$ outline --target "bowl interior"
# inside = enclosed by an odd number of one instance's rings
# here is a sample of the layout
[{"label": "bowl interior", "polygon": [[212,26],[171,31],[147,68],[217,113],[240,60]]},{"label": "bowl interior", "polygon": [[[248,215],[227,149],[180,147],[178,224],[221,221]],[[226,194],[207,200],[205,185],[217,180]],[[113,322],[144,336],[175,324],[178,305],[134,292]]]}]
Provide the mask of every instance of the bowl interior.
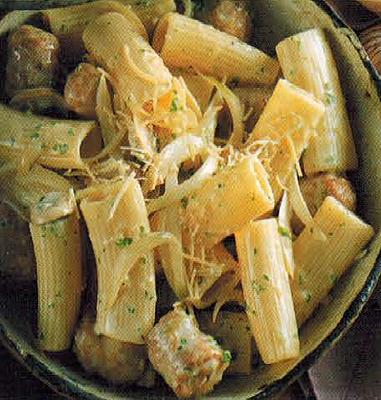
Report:
[{"label": "bowl interior", "polygon": [[[354,35],[325,12],[321,1],[303,0],[257,0],[252,2],[255,25],[254,37],[258,47],[272,54],[277,43],[284,38],[312,27],[324,27],[333,48],[345,94],[360,161],[359,171],[353,176],[357,189],[361,216],[378,230],[381,222],[381,170],[378,159],[381,152],[381,105],[376,83],[369,73],[360,44]],[[232,399],[261,398],[282,388],[306,369],[325,349],[330,347],[353,322],[374,288],[381,271],[381,261],[376,261],[381,245],[381,236],[377,235],[368,249],[336,286],[329,303],[321,307],[311,320],[301,330],[301,353],[299,358],[271,366],[264,366],[248,377],[230,377],[224,380],[209,397],[215,399]],[[84,375],[70,356],[52,356],[39,352],[35,345],[34,338],[36,299],[35,289],[27,290],[12,287],[12,290],[0,291],[0,331],[7,346],[42,379],[62,392],[73,395],[77,393],[83,398],[118,399],[157,399],[173,395],[166,389],[145,390],[137,388],[115,388],[98,379],[92,379]],[[31,13],[9,14],[0,24],[0,36],[22,23]]]}]

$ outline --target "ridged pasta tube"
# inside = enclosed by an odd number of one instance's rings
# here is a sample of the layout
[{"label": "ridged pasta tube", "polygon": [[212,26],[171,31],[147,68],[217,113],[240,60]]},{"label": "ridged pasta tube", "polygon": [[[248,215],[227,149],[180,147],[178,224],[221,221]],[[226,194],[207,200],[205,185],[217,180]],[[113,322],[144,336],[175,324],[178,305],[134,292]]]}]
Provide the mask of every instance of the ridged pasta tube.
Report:
[{"label": "ridged pasta tube", "polygon": [[311,93],[326,106],[324,117],[320,123],[317,131],[317,135],[313,138],[303,158],[303,166],[307,175],[325,171],[333,171],[342,172],[348,170],[353,170],[357,168],[357,159],[352,132],[346,108],[345,102],[334,57],[326,36],[321,29],[312,29],[287,38],[277,45],[276,50],[285,78],[302,88]]},{"label": "ridged pasta tube", "polygon": [[160,20],[154,34],[153,46],[163,59],[167,66],[179,68],[192,68],[202,73],[220,78],[238,79],[242,82],[257,84],[273,84],[279,75],[279,67],[278,62],[261,51],[247,44],[232,36],[191,18],[175,13],[169,13]]}]

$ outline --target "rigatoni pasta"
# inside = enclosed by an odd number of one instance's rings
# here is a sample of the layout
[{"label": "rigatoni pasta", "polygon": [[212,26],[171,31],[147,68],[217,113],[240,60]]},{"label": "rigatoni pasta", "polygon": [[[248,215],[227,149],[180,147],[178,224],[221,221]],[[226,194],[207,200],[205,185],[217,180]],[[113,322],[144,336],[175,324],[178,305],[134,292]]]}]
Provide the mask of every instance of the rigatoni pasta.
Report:
[{"label": "rigatoni pasta", "polygon": [[183,68],[192,68],[199,72],[219,78],[238,79],[242,82],[257,84],[273,84],[278,76],[279,66],[276,60],[230,35],[217,30],[212,27],[190,18],[174,13],[169,13],[162,18],[156,28],[153,40],[153,46],[163,59],[166,64],[172,67]]},{"label": "rigatoni pasta", "polygon": [[14,154],[17,150],[22,158],[22,154],[35,153],[39,163],[47,167],[54,168],[72,168],[83,169],[85,166],[80,153],[81,145],[86,136],[89,135],[96,125],[93,121],[84,121],[62,120],[36,116],[32,114],[27,114],[13,110],[6,106],[1,104],[0,107],[0,117],[2,121],[2,130],[0,136],[0,155],[2,159],[9,159],[10,150]]},{"label": "rigatoni pasta", "polygon": [[299,346],[298,331],[289,280],[287,274],[282,247],[278,234],[279,226],[276,219],[267,219],[250,223],[235,233],[239,261],[241,265],[242,283],[246,304],[246,312],[261,356],[264,362],[269,364],[295,357],[299,354]]},{"label": "rigatoni pasta", "polygon": [[0,178],[1,187],[0,192],[2,196],[2,200],[15,210],[26,220],[39,224],[54,221],[55,219],[64,217],[74,212],[76,207],[72,186],[65,178],[54,172],[35,164],[27,174],[17,174],[17,170],[16,166],[12,166],[8,173],[4,173]]},{"label": "rigatoni pasta", "polygon": [[147,39],[147,33],[141,21],[130,7],[123,4],[123,2],[110,0],[100,0],[84,4],[71,6],[69,7],[44,10],[43,14],[46,19],[53,34],[59,38],[60,42],[64,49],[66,57],[75,59],[79,58],[84,51],[82,36],[84,30],[89,23],[101,15],[108,12],[115,12],[119,13],[125,17],[130,29],[135,31]]},{"label": "rigatoni pasta", "polygon": [[290,81],[313,94],[319,100],[325,104],[326,111],[317,131],[317,135],[313,138],[303,158],[304,169],[307,175],[320,172],[331,171],[341,172],[357,168],[357,158],[351,129],[335,60],[328,42],[323,31],[319,29],[312,29],[286,39],[277,45],[276,49],[278,57],[284,76]]},{"label": "rigatoni pasta", "polygon": [[244,146],[250,146],[257,140],[266,140],[273,141],[279,145],[275,146],[274,154],[270,156],[270,168],[271,184],[274,192],[275,202],[279,200],[281,193],[283,187],[287,187],[287,181],[290,174],[293,169],[298,163],[303,151],[308,147],[310,139],[313,135],[325,111],[324,105],[309,93],[285,80],[280,79],[277,84],[271,97],[248,139]]},{"label": "rigatoni pasta", "polygon": [[265,169],[255,156],[250,156],[239,161],[225,171],[218,173],[210,179],[197,191],[187,198],[181,199],[185,211],[184,220],[185,229],[189,231],[190,235],[196,235],[203,247],[210,247],[236,231],[252,219],[270,215],[274,207],[274,199]]},{"label": "rigatoni pasta", "polygon": [[[296,267],[294,277],[292,281],[292,291],[298,325],[303,324],[320,302],[324,299],[340,277],[352,263],[355,258],[374,235],[374,231],[372,227],[362,221],[333,197],[327,197],[315,215],[313,223],[307,225],[294,244],[294,254]],[[313,234],[317,226],[324,234],[326,239],[318,238]]]},{"label": "rigatoni pasta", "polygon": [[[277,60],[250,45],[246,29],[251,27],[250,2],[208,2],[206,9],[214,25],[246,39],[248,43],[191,18],[195,3],[174,1],[101,0],[78,6],[48,10],[35,15],[49,32],[11,20],[15,32],[8,40],[8,59],[4,86],[19,91],[0,106],[0,219],[0,229],[13,223],[5,232],[17,232],[24,241],[26,233],[6,207],[11,206],[30,228],[37,265],[39,342],[43,349],[54,352],[70,349],[75,336],[74,351],[84,370],[114,383],[154,386],[157,371],[178,396],[189,397],[207,394],[226,374],[251,374],[259,363],[275,364],[305,355],[305,342],[299,340],[303,325],[372,238],[374,229],[355,215],[356,195],[345,174],[357,165],[348,161],[354,149],[333,55],[321,30],[311,30],[286,39],[276,47],[284,78],[279,78],[280,66]],[[61,100],[59,110],[36,106],[39,95],[43,104],[49,92]],[[240,14],[242,33],[223,21],[229,9]],[[58,79],[40,80],[40,73],[53,67],[60,71]],[[28,95],[35,99],[26,113],[14,109],[28,107]],[[2,253],[6,252],[7,234],[3,232]],[[54,49],[54,67],[47,55],[51,54]],[[28,246],[21,246],[22,250],[33,256]],[[86,263],[86,282],[83,275],[82,263]],[[15,269],[12,262],[6,277]]]},{"label": "rigatoni pasta", "polygon": [[114,275],[115,280],[117,269],[124,266],[118,266],[118,259],[121,253],[128,252],[131,244],[149,231],[148,217],[145,209],[143,197],[139,185],[135,179],[131,178],[123,182],[119,182],[94,187],[80,203],[80,207],[87,225],[97,260],[98,292],[97,303],[97,317],[95,327],[96,332],[116,339],[138,344],[143,342],[143,338],[153,326],[156,300],[153,259],[150,253],[138,260],[137,265],[131,267],[127,280],[116,294],[116,302],[109,298],[115,294],[110,291],[113,282],[110,276]]},{"label": "rigatoni pasta", "polygon": [[155,53],[146,40],[138,33],[132,30],[127,19],[118,13],[110,12],[99,17],[88,25],[83,34],[83,40],[87,51],[114,79],[114,86],[125,102],[134,109],[143,107],[144,103],[150,100],[156,99],[170,90],[172,84],[171,75],[160,57]]},{"label": "rigatoni pasta", "polygon": [[38,283],[38,297],[39,301],[38,312],[39,342],[42,349],[55,352],[66,350],[71,346],[72,337],[79,313],[83,286],[82,253],[81,233],[77,213],[73,214],[67,217],[44,224],[39,225],[31,223],[30,228],[36,259]]}]

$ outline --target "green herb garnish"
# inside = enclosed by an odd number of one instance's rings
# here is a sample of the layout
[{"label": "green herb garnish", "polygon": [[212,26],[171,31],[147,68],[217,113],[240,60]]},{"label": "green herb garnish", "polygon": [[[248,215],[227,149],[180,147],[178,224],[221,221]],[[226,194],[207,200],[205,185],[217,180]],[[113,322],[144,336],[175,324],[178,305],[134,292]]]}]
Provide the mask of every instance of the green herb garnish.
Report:
[{"label": "green herb garnish", "polygon": [[265,287],[256,281],[254,279],[252,282],[252,287],[254,291],[255,291],[257,295],[258,294],[266,289],[265,288]]},{"label": "green herb garnish", "polygon": [[123,238],[119,238],[116,242],[116,245],[121,248],[127,247],[128,246],[132,244],[133,240],[132,238],[128,237],[121,237]]},{"label": "green herb garnish", "polygon": [[130,314],[134,314],[136,310],[135,307],[131,306],[129,306],[128,305],[127,310]]},{"label": "green herb garnish", "polygon": [[232,356],[230,351],[226,350],[223,353],[223,362],[226,363],[230,363],[232,360]]},{"label": "green herb garnish", "polygon": [[289,238],[291,240],[292,240],[292,236],[290,230],[288,228],[281,226],[278,227],[278,232],[281,236]]},{"label": "green herb garnish", "polygon": [[179,100],[177,96],[175,96],[172,100],[170,108],[170,112],[175,112],[179,110]]},{"label": "green herb garnish", "polygon": [[177,350],[180,351],[187,345],[187,339],[183,338],[181,338],[180,341],[180,345],[179,345]]},{"label": "green herb garnish", "polygon": [[303,293],[303,297],[306,303],[309,303],[310,302],[312,298],[312,294],[310,292],[306,291],[304,292]]},{"label": "green herb garnish", "polygon": [[53,146],[53,150],[59,153],[60,154],[65,154],[67,153],[69,149],[69,145],[65,143],[58,143]]}]

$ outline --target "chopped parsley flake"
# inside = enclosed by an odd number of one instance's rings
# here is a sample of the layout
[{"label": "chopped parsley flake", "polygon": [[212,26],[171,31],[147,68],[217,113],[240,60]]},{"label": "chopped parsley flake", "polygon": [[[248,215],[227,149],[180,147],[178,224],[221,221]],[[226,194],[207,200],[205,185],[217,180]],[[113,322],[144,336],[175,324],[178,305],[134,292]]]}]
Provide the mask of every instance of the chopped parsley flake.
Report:
[{"label": "chopped parsley flake", "polygon": [[40,198],[36,206],[39,211],[43,211],[47,209],[48,208],[56,206],[58,201],[60,198],[60,193],[56,192],[52,192]]},{"label": "chopped parsley flake", "polygon": [[281,226],[278,227],[278,232],[281,236],[289,238],[291,240],[292,240],[292,236],[290,230],[288,228]]},{"label": "chopped parsley flake", "polygon": [[223,362],[226,363],[230,363],[232,360],[232,356],[230,352],[231,351],[225,350],[223,353]]},{"label": "chopped parsley flake", "polygon": [[40,134],[36,131],[37,132],[32,132],[29,137],[33,140],[36,140],[40,138]]},{"label": "chopped parsley flake", "polygon": [[144,295],[145,293],[145,297],[149,300],[153,300],[154,298],[155,297],[151,294],[146,290],[145,289]]},{"label": "chopped parsley flake", "polygon": [[266,289],[265,288],[265,287],[256,281],[254,279],[252,282],[252,287],[254,291],[255,291],[257,295],[258,294]]},{"label": "chopped parsley flake", "polygon": [[306,291],[304,292],[303,293],[303,297],[306,303],[309,303],[310,302],[312,298],[312,294],[310,292]]},{"label": "chopped parsley flake", "polygon": [[64,143],[58,143],[53,146],[53,150],[59,153],[60,154],[66,154],[68,152],[69,148],[68,144]]},{"label": "chopped parsley flake", "polygon": [[270,277],[266,274],[264,274],[263,277],[266,281],[270,282],[271,281]]},{"label": "chopped parsley flake", "polygon": [[134,314],[136,310],[135,307],[131,306],[129,306],[128,305],[127,310],[130,314]]},{"label": "chopped parsley flake", "polygon": [[170,108],[170,112],[175,112],[179,110],[179,98],[176,96],[174,96],[174,98],[172,100]]},{"label": "chopped parsley flake", "polygon": [[195,373],[192,368],[188,367],[184,367],[183,371],[188,375],[193,376],[195,375]]},{"label": "chopped parsley flake", "polygon": [[74,129],[71,127],[70,127],[67,132],[68,135],[70,136],[74,136],[75,132],[74,134]]},{"label": "chopped parsley flake", "polygon": [[128,246],[132,244],[133,240],[132,238],[126,237],[121,237],[123,238],[119,238],[116,242],[116,245],[121,248],[127,247]]},{"label": "chopped parsley flake", "polygon": [[180,351],[187,345],[187,339],[183,338],[181,338],[180,341],[180,345],[179,345],[177,350]]}]

